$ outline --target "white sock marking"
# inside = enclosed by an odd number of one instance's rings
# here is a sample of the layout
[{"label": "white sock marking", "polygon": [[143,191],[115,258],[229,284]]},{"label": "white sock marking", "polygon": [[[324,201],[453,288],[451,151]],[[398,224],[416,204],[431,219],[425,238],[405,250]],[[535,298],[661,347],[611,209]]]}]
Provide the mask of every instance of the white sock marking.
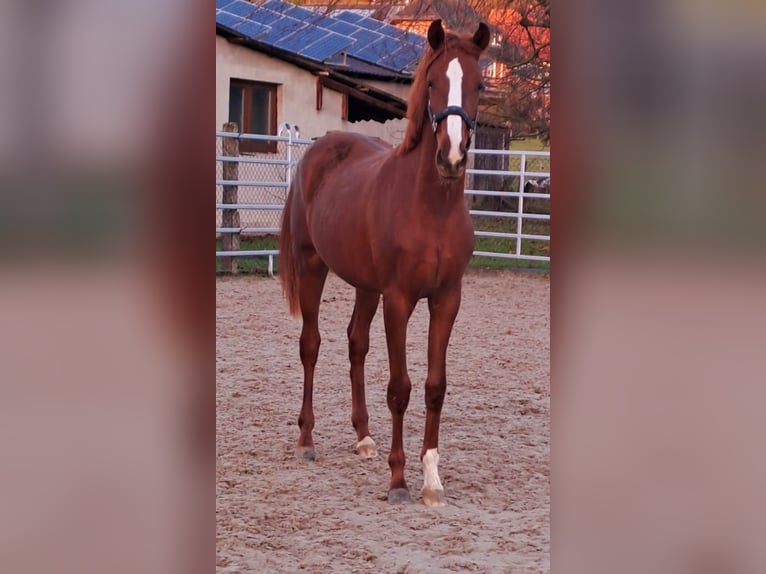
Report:
[{"label": "white sock marking", "polygon": [[374,447],[375,445],[374,440],[369,436],[367,436],[357,443],[357,448],[359,448],[363,446],[369,445]]},{"label": "white sock marking", "polygon": [[[462,107],[462,83],[463,73],[462,68],[457,58],[453,58],[450,62],[447,68],[447,75],[449,84],[448,101],[448,106],[455,106]],[[462,138],[463,119],[458,116],[450,115],[446,118],[447,124],[447,129],[450,140],[450,150],[447,158],[453,165],[457,163],[462,159],[462,155],[460,151],[460,145]]]},{"label": "white sock marking", "polygon": [[427,450],[422,460],[424,476],[424,482],[423,489],[427,489],[439,491],[443,490],[443,488],[438,475],[438,465],[439,457],[437,448]]}]

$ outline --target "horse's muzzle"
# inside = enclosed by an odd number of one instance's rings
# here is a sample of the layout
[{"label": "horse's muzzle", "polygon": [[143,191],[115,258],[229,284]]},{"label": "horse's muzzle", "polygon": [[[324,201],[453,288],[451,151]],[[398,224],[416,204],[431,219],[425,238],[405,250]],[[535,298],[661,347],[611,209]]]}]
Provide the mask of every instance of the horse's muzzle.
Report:
[{"label": "horse's muzzle", "polygon": [[467,162],[467,154],[464,152],[459,160],[454,164],[445,158],[440,150],[438,150],[436,156],[436,163],[437,171],[442,178],[449,179],[457,179],[464,176]]}]

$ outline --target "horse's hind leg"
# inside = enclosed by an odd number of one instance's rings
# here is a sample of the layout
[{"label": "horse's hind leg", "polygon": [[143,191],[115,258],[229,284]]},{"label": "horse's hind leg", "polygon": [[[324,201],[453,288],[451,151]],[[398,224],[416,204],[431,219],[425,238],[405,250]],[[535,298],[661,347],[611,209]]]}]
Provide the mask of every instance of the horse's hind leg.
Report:
[{"label": "horse's hind leg", "polygon": [[308,254],[304,249],[305,265],[299,276],[299,298],[303,324],[300,340],[300,357],[304,371],[304,389],[302,405],[298,423],[300,431],[296,449],[296,456],[312,460],[315,456],[312,432],[314,425],[313,400],[313,378],[321,340],[318,325],[318,315],[322,292],[328,271],[327,267],[312,248]]},{"label": "horse's hind leg", "polygon": [[369,338],[370,326],[378,307],[380,297],[379,293],[357,289],[354,310],[347,330],[349,343],[350,374],[352,390],[352,423],[357,435],[357,452],[363,458],[374,458],[377,454],[376,446],[370,435],[368,425],[368,415],[365,396],[364,363],[369,349]]},{"label": "horse's hind leg", "polygon": [[391,475],[388,500],[393,503],[405,502],[411,500],[404,474],[405,458],[403,443],[403,420],[409,401],[411,389],[411,382],[407,372],[406,351],[406,334],[408,321],[417,301],[401,293],[393,292],[384,294],[383,302],[384,312],[384,321],[389,358],[390,378],[387,391],[387,402],[392,418],[392,430],[391,449],[388,459]]}]

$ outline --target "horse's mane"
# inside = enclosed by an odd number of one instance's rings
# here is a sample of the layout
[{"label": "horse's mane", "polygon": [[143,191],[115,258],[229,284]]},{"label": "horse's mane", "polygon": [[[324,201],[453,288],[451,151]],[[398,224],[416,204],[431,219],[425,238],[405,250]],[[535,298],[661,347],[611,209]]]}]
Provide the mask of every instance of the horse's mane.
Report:
[{"label": "horse's mane", "polygon": [[471,36],[460,36],[452,32],[446,32],[443,44],[435,52],[428,43],[426,49],[415,71],[409,97],[406,116],[408,120],[408,125],[402,142],[397,150],[397,155],[403,155],[413,150],[420,141],[424,124],[427,120],[426,110],[428,99],[427,74],[429,68],[438,57],[448,50],[459,50],[479,58],[481,50],[472,40]]}]

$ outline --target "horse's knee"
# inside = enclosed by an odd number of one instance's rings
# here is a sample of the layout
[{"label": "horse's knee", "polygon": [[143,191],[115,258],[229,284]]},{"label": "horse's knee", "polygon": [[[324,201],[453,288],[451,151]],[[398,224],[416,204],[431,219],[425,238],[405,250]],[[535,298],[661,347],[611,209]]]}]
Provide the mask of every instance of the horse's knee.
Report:
[{"label": "horse's knee", "polygon": [[437,378],[427,378],[425,386],[425,399],[426,407],[429,411],[436,412],[441,412],[446,390],[446,377],[442,376]]},{"label": "horse's knee", "polygon": [[411,389],[411,383],[409,377],[405,377],[398,379],[392,379],[389,383],[387,391],[387,403],[391,412],[401,414],[405,412],[408,407]]}]

